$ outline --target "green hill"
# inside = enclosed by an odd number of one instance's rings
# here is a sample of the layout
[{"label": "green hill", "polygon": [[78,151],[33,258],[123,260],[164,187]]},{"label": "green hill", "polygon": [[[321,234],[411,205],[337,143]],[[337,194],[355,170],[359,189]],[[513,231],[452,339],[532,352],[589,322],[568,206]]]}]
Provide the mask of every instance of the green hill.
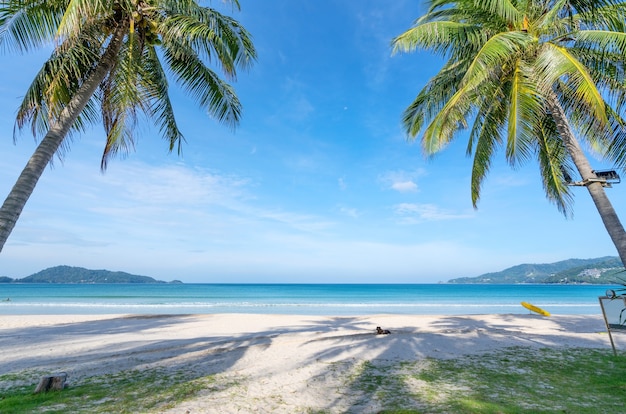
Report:
[{"label": "green hill", "polygon": [[622,279],[626,279],[626,273],[624,273],[624,267],[619,258],[610,256],[592,259],[570,259],[558,262],[545,264],[523,264],[511,267],[499,272],[488,273],[474,277],[467,277],[452,279],[449,283],[516,284],[521,283],[575,283],[598,284],[613,284]]},{"label": "green hill", "polygon": [[83,283],[87,284],[102,283],[166,283],[146,276],[140,276],[118,271],[98,270],[92,270],[79,267],[63,266],[55,266],[41,271],[22,279],[9,280],[12,282],[25,283],[74,283],[78,284]]},{"label": "green hill", "polygon": [[626,279],[626,272],[622,263],[618,257],[611,257],[606,260],[601,260],[596,263],[584,266],[575,267],[570,269],[564,270],[546,278],[542,283],[580,283],[603,284],[612,284],[617,282],[621,283],[621,279]]}]

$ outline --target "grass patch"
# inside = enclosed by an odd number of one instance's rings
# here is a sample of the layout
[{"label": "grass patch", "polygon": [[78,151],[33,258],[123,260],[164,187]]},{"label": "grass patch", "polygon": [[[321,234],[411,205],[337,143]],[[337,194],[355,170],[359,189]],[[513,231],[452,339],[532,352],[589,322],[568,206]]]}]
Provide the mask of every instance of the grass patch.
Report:
[{"label": "grass patch", "polygon": [[[398,366],[386,373],[386,378],[379,378],[380,371],[370,363],[354,380],[352,389],[363,392],[365,398],[377,399],[384,408],[381,412],[390,414],[413,413],[502,413],[559,413],[594,414],[600,412],[607,414],[624,412],[626,405],[626,359],[624,355],[614,357],[611,351],[587,349],[543,349],[515,348],[478,356],[469,356],[453,360],[440,360],[434,359]],[[393,385],[392,390],[385,385]]]},{"label": "grass patch", "polygon": [[381,401],[385,401],[385,406],[398,408],[402,407],[406,396],[397,391],[404,389],[404,380],[403,375],[397,375],[404,364],[384,365],[376,365],[369,361],[365,361],[358,365],[350,376],[348,380],[350,384],[351,391],[357,391],[356,394],[362,396],[356,405],[366,405],[370,399],[375,399]]},{"label": "grass patch", "polygon": [[4,414],[33,412],[42,413],[120,413],[155,412],[168,409],[207,390],[224,388],[224,386],[219,386],[214,376],[209,376],[191,379],[183,372],[173,374],[157,369],[140,371],[126,371],[113,375],[91,377],[78,384],[69,386],[62,391],[34,394],[35,385],[10,387],[0,391],[0,413]]},{"label": "grass patch", "polygon": [[[511,348],[486,354],[449,360],[429,359],[398,363],[371,361],[353,364],[330,365],[329,369],[343,382],[340,392],[342,396],[341,412],[376,412],[390,414],[426,413],[433,414],[461,413],[484,414],[538,414],[542,413],[609,414],[623,413],[626,406],[626,353],[614,357],[611,350]],[[126,371],[113,375],[91,377],[72,384],[63,391],[33,395],[35,384],[24,385],[22,374],[27,375],[33,372],[14,373],[0,377],[0,383],[10,384],[0,390],[0,413],[155,413],[167,410],[206,393],[233,390],[240,386],[237,379],[228,379],[223,376],[198,376],[186,371],[172,373],[162,369]],[[310,409],[309,413],[337,413],[337,408]],[[296,412],[308,412],[302,407]]]}]

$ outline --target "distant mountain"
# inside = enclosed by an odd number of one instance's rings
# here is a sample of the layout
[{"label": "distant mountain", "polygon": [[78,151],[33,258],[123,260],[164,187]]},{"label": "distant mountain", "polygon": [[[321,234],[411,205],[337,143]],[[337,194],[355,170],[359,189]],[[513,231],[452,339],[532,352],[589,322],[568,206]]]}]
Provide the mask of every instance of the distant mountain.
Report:
[{"label": "distant mountain", "polygon": [[622,263],[618,257],[607,256],[593,259],[570,259],[558,262],[546,264],[523,264],[511,267],[500,272],[488,273],[475,277],[467,277],[452,279],[448,283],[509,284],[529,283],[570,284],[612,284],[619,283],[621,278],[626,280],[626,272]]},{"label": "distant mountain", "polygon": [[[0,278],[0,283],[4,282],[23,283],[55,283],[84,284],[107,283],[167,283],[145,276],[140,276],[118,271],[98,270],[92,270],[79,267],[63,266],[58,266],[46,269],[24,278],[20,279]],[[182,283],[179,281],[173,281],[172,283]]]}]

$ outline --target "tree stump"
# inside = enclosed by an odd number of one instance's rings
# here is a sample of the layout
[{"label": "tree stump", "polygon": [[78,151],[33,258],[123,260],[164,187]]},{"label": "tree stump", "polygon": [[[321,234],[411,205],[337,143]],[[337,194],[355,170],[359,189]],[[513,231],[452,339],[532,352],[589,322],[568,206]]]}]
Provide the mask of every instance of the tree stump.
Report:
[{"label": "tree stump", "polygon": [[35,393],[38,393],[52,391],[59,391],[64,389],[67,378],[67,373],[63,372],[49,375],[42,377],[38,385],[35,390]]}]

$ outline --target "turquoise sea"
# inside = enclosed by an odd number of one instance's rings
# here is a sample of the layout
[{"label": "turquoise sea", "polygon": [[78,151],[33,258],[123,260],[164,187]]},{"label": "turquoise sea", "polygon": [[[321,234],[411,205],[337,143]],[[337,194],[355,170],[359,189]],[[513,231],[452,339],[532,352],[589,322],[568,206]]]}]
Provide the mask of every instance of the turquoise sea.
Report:
[{"label": "turquoise sea", "polygon": [[181,314],[248,313],[322,315],[357,315],[387,313],[396,314],[521,314],[529,312],[520,305],[521,301],[529,302],[554,314],[601,314],[598,299],[608,289],[617,286],[585,285],[469,285],[447,284],[76,284],[0,284],[0,315],[19,314]]}]

